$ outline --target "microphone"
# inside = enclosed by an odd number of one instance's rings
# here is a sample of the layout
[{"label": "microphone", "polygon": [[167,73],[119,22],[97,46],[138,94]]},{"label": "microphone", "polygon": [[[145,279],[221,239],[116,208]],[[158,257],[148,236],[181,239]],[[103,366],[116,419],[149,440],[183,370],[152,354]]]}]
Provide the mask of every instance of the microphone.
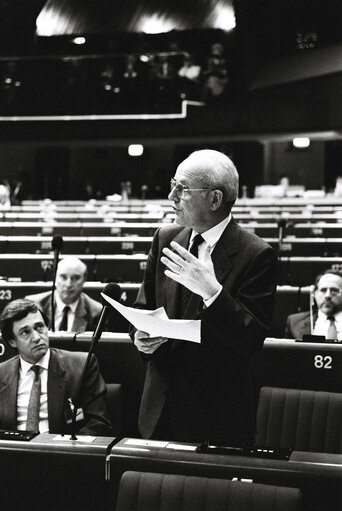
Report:
[{"label": "microphone", "polygon": [[63,238],[59,235],[55,235],[52,240],[51,246],[54,251],[53,273],[53,277],[51,295],[51,329],[54,333],[55,329],[55,304],[54,300],[55,294],[55,286],[57,269],[60,252],[63,246]]},{"label": "microphone", "polygon": [[310,332],[312,336],[314,327],[313,322],[313,311],[315,303],[315,296],[314,298],[315,287],[316,286],[312,285],[310,287]]},{"label": "microphone", "polygon": [[277,222],[278,228],[278,241],[279,247],[285,235],[285,231],[287,224],[287,219],[282,217],[280,218],[279,218]]},{"label": "microphone", "polygon": [[[96,342],[100,339],[104,326],[111,308],[106,300],[101,296],[101,301],[103,306],[100,317],[92,337],[92,341]],[[121,287],[116,283],[108,283],[104,289],[102,293],[119,302],[122,294]]]},{"label": "microphone", "polygon": [[[77,440],[76,433],[76,420],[77,412],[80,402],[80,396],[85,377],[89,367],[92,354],[93,354],[96,343],[100,340],[107,318],[111,308],[102,296],[101,298],[103,307],[97,325],[93,334],[92,339],[85,363],[80,380],[80,381],[73,404],[71,431],[71,440]],[[121,297],[121,287],[116,283],[108,283],[102,292],[114,300],[119,301]]]},{"label": "microphone", "polygon": [[57,269],[58,261],[60,252],[63,246],[63,239],[61,235],[55,235],[52,240],[51,245],[51,246],[54,251],[54,257],[53,270],[56,271]]}]

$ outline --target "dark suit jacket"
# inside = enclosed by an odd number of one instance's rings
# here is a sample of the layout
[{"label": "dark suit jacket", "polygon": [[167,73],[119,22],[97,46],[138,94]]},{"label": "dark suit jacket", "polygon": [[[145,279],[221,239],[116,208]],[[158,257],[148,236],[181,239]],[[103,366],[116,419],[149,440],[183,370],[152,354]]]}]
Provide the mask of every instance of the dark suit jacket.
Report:
[{"label": "dark suit jacket", "polygon": [[[79,352],[72,352],[51,348],[48,375],[48,417],[50,433],[65,433],[70,431],[70,423],[66,425],[71,415],[71,411],[68,398],[75,400],[87,354]],[[97,360],[93,354],[80,395],[80,405],[83,409],[84,421],[78,424],[79,434],[98,435],[111,435],[111,425],[106,413],[105,398],[106,388],[98,367]],[[17,425],[17,393],[19,374],[19,357],[18,355],[0,364],[0,429],[16,430]]]},{"label": "dark suit jacket", "polygon": [[[72,331],[76,332],[93,331],[96,326],[102,310],[102,305],[98,302],[94,300],[85,293],[81,293],[79,302],[75,312],[75,318],[72,327]],[[51,322],[51,291],[40,293],[26,296],[27,299],[34,301],[38,305],[40,309],[49,319]]]},{"label": "dark suit jacket", "polygon": [[[211,306],[204,310],[201,296],[192,293],[185,315],[190,319],[201,318],[201,344],[183,341],[169,341],[158,348],[147,363],[147,372],[140,410],[139,427],[143,437],[151,437],[168,395],[172,427],[177,441],[198,441],[229,442],[254,441],[256,395],[250,361],[261,348],[270,326],[276,288],[277,258],[272,248],[258,237],[245,231],[232,219],[211,254],[217,278],[224,288]],[[138,294],[135,307],[153,309],[164,306],[169,318],[179,318],[179,291],[181,286],[164,275],[165,266],[160,263],[162,249],[174,240],[184,247],[188,246],[191,230],[174,224],[161,228],[156,232],[148,258],[144,279]]]},{"label": "dark suit jacket", "polygon": [[[303,335],[307,335],[311,333],[310,311],[300,312],[301,313],[292,314],[288,316],[286,325],[285,330],[285,337],[288,338],[298,339],[302,339]],[[315,313],[313,320],[315,324],[317,317],[317,313]]]}]

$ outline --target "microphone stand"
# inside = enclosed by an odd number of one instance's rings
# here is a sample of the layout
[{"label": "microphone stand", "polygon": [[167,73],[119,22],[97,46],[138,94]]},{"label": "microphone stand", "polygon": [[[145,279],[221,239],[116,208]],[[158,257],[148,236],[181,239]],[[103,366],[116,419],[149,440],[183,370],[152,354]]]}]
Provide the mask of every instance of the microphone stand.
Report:
[{"label": "microphone stand", "polygon": [[98,326],[93,334],[91,344],[89,349],[84,367],[82,372],[79,385],[76,393],[76,397],[72,404],[73,405],[72,412],[71,435],[70,440],[77,440],[76,431],[76,422],[77,410],[80,403],[80,395],[84,380],[89,368],[91,357],[94,351],[95,347],[101,336],[102,332],[102,328],[99,328],[99,326],[104,325],[106,314],[110,310],[108,306],[104,306],[102,310],[101,315],[98,322]]},{"label": "microphone stand", "polygon": [[51,294],[51,328],[52,332],[55,332],[55,292],[56,284],[55,286],[56,280],[56,273],[57,273],[54,268],[53,277],[52,287]]},{"label": "microphone stand", "polygon": [[[110,307],[104,303],[106,302],[103,297],[103,306],[100,317],[98,321],[97,325],[93,334],[91,344],[87,356],[75,397],[72,404],[73,405],[72,414],[71,435],[70,440],[77,440],[76,433],[76,422],[77,410],[80,403],[80,397],[83,384],[90,365],[91,357],[94,351],[97,342],[101,339],[102,331],[105,325],[108,313],[110,312]],[[104,288],[103,292],[106,296],[106,294],[112,298],[120,301],[121,293],[121,289],[118,284],[110,283]]]},{"label": "microphone stand", "polygon": [[313,315],[314,297],[314,286],[311,286],[310,289],[310,332],[312,336],[313,334],[314,327],[313,322]]}]

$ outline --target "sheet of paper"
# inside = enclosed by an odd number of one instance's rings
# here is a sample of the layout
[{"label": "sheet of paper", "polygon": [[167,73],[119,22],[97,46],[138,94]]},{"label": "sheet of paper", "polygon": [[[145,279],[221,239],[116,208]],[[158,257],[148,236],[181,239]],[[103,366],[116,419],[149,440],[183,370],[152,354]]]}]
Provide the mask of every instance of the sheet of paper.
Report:
[{"label": "sheet of paper", "polygon": [[160,308],[153,311],[133,308],[124,306],[117,301],[102,293],[101,294],[105,300],[139,330],[146,332],[152,337],[158,337],[160,336],[169,338],[189,341],[199,343],[201,342],[200,334],[201,330],[201,321],[197,320],[169,319],[164,308]]}]

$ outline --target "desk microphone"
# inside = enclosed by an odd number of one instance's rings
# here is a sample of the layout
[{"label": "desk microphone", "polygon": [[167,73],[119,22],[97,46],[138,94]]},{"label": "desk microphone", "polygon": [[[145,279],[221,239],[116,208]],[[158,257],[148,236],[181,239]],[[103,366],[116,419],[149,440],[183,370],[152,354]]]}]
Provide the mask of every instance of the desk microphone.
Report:
[{"label": "desk microphone", "polygon": [[[80,402],[80,393],[89,367],[92,354],[93,354],[96,343],[100,340],[108,315],[111,309],[111,307],[105,299],[101,297],[103,307],[97,325],[93,334],[92,339],[86,360],[82,373],[79,386],[77,390],[76,396],[73,402],[72,419],[72,423],[71,440],[77,440],[76,433],[76,420],[77,412]],[[122,291],[120,286],[116,283],[108,283],[102,293],[117,301],[120,301]]]},{"label": "desk microphone", "polygon": [[278,242],[279,252],[280,250],[280,246],[285,236],[285,231],[287,224],[287,219],[283,217],[282,217],[277,220],[278,229]]},{"label": "desk microphone", "polygon": [[54,299],[55,293],[55,286],[57,269],[59,258],[60,253],[63,246],[63,238],[59,235],[55,235],[52,240],[51,246],[54,251],[53,274],[52,288],[51,295],[51,329],[54,333],[55,329],[55,303]]},{"label": "desk microphone", "polygon": [[314,327],[313,320],[313,312],[315,303],[315,299],[314,295],[315,291],[315,286],[313,285],[311,286],[310,287],[310,332],[312,336],[313,334]]}]

